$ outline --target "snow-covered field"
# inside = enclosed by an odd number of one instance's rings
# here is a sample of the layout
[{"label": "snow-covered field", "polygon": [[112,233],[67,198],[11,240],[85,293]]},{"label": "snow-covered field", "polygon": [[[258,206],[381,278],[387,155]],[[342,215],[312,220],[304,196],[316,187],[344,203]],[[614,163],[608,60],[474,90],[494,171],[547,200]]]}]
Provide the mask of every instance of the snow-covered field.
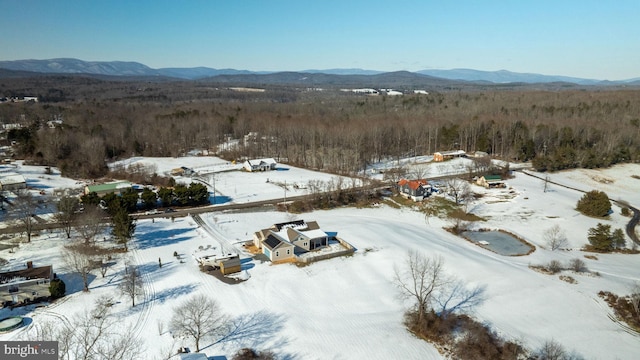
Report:
[{"label": "snow-covered field", "polygon": [[[66,242],[56,233],[43,233],[11,254],[1,250],[0,256],[18,264],[31,260],[37,265],[54,264],[54,269],[65,281],[70,294],[62,301],[47,308],[0,310],[0,318],[24,311],[34,324],[53,316],[70,317],[91,305],[100,295],[110,295],[120,302],[113,306],[123,325],[130,324],[146,349],[145,359],[159,359],[160,350],[172,345],[194,347],[189,341],[173,339],[167,329],[173,308],[192,294],[203,293],[216,299],[225,313],[242,325],[238,335],[216,344],[205,344],[203,352],[211,358],[229,357],[242,347],[272,350],[282,359],[442,359],[433,346],[409,334],[402,325],[403,313],[412,304],[400,299],[393,281],[395,266],[402,266],[408,250],[417,250],[428,256],[442,256],[447,271],[471,285],[485,286],[487,292],[483,303],[474,309],[473,315],[489,324],[503,336],[535,349],[551,338],[590,359],[636,359],[640,351],[640,336],[628,332],[611,318],[612,312],[596,294],[602,289],[623,295],[628,293],[632,284],[640,280],[640,255],[597,255],[598,260],[586,259],[580,248],[587,243],[587,229],[601,222],[623,229],[629,218],[622,217],[618,205],[608,221],[581,216],[574,208],[582,193],[552,184],[546,193],[542,180],[518,172],[506,189],[485,190],[474,185],[473,190],[486,195],[469,205],[469,210],[487,220],[473,226],[509,230],[537,246],[537,250],[528,256],[508,257],[493,253],[444,231],[445,221],[434,217],[426,219],[423,214],[406,207],[399,209],[383,206],[366,209],[347,208],[296,215],[278,212],[209,213],[201,216],[216,234],[235,244],[251,238],[254,232],[275,223],[300,219],[317,221],[323,230],[336,233],[358,249],[353,256],[325,260],[303,267],[288,264],[272,265],[251,259],[243,252],[243,276],[249,280],[235,285],[226,284],[200,271],[190,255],[201,247],[218,246],[216,240],[190,218],[139,220],[130,256],[143,269],[146,295],[134,309],[116,287],[122,275],[122,261],[103,278],[98,272],[92,279],[89,293],[82,293],[80,279],[64,268],[58,250]],[[237,203],[283,197],[283,188],[273,183],[306,182],[311,179],[332,180],[331,175],[283,166],[290,170],[260,173],[222,172],[216,174],[216,191]],[[621,165],[607,170],[575,170],[550,175],[550,180],[585,190],[598,189],[605,191],[611,199],[623,199],[640,206],[640,180],[631,176],[640,174],[640,165]],[[590,270],[601,276],[563,272],[577,280],[576,285],[560,280],[558,275],[545,275],[530,269],[529,265],[545,264],[554,258],[564,263],[574,258],[581,258]],[[156,159],[130,159],[157,164],[159,173],[180,166],[195,166],[225,163],[219,159],[203,162],[202,158]],[[571,249],[555,252],[545,249],[543,232],[556,223],[566,232]],[[40,176],[41,170],[21,166],[29,183],[47,188],[76,185],[74,180]],[[30,329],[26,327],[0,336],[0,340],[18,339]],[[173,257],[174,250],[183,256],[183,262]],[[158,323],[164,324],[164,332],[159,334]]]}]

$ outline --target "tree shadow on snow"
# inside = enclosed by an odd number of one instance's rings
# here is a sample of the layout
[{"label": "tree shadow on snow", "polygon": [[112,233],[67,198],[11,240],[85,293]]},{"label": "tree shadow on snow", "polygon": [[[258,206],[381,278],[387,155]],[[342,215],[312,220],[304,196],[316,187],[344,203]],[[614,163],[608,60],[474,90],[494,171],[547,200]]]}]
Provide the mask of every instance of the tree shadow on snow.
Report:
[{"label": "tree shadow on snow", "polygon": [[[82,292],[84,288],[82,277],[79,273],[73,272],[72,273],[56,274],[58,278],[60,278],[65,284],[65,295],[70,295],[78,292]],[[95,288],[91,286],[92,281],[97,277],[93,274],[87,274],[89,289]]]},{"label": "tree shadow on snow", "polygon": [[163,290],[155,294],[155,297],[150,301],[156,301],[160,303],[163,303],[168,300],[173,298],[182,297],[191,294],[196,288],[196,284],[186,284]]},{"label": "tree shadow on snow", "polygon": [[153,231],[140,234],[136,234],[136,240],[135,240],[140,250],[147,249],[153,247],[157,247],[175,244],[189,239],[192,237],[182,236],[178,236],[192,230],[190,229],[174,229],[170,230],[165,230]]},{"label": "tree shadow on snow", "polygon": [[280,315],[264,311],[260,311],[254,313],[242,315],[235,318],[230,321],[228,331],[221,338],[206,346],[203,349],[219,344],[224,346],[228,345],[234,348],[243,348],[247,347],[259,350],[264,350],[263,345],[268,342],[274,349],[280,349],[289,342],[283,337],[278,338],[278,333],[283,329],[286,318],[284,315]]}]

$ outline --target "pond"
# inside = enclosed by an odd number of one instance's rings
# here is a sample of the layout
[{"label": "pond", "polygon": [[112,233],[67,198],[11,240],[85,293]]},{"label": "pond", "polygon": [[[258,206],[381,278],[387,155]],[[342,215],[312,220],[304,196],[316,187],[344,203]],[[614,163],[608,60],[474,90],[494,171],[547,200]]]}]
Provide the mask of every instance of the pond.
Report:
[{"label": "pond", "polygon": [[480,246],[499,254],[507,256],[516,256],[527,255],[535,250],[534,246],[520,239],[509,233],[502,231],[464,231],[461,235],[465,238],[475,243]]}]

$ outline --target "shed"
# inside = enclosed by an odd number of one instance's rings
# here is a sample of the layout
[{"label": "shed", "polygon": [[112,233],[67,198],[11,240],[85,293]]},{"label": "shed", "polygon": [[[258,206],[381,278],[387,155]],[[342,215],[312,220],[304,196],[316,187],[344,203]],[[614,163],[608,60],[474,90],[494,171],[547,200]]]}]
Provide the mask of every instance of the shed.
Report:
[{"label": "shed", "polygon": [[27,187],[25,178],[21,175],[16,173],[7,173],[0,177],[0,190],[5,191],[13,191],[23,189]]},{"label": "shed", "polygon": [[236,256],[220,262],[220,271],[225,275],[233,273],[236,273],[241,271],[241,264],[239,256]]}]

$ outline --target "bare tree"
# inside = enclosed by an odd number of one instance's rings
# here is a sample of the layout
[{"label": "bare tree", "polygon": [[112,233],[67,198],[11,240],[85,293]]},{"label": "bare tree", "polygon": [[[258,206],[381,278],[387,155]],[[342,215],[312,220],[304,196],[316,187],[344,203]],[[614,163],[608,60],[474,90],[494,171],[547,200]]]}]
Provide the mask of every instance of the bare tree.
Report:
[{"label": "bare tree", "polygon": [[198,294],[185,301],[174,309],[173,315],[171,319],[171,327],[173,331],[183,336],[193,339],[196,348],[196,352],[200,352],[200,342],[206,338],[213,338],[223,334],[226,330],[230,321],[227,316],[223,314],[218,303],[213,299],[202,294]]},{"label": "bare tree", "polygon": [[57,208],[58,212],[54,216],[55,219],[61,226],[67,236],[67,238],[71,238],[71,231],[73,227],[74,222],[78,217],[78,212],[80,208],[80,203],[78,197],[67,196],[63,196],[57,203]]},{"label": "bare tree", "polygon": [[116,318],[111,312],[112,301],[108,298],[101,298],[96,301],[93,310],[72,316],[70,321],[65,319],[61,322],[45,321],[37,323],[27,331],[25,336],[26,340],[49,340],[54,339],[58,341],[58,353],[59,359],[68,360],[75,359],[94,360],[129,360],[140,359],[142,348],[139,339],[131,335],[131,328],[121,328]]},{"label": "bare tree", "polygon": [[74,225],[75,230],[79,233],[80,237],[83,239],[85,244],[89,244],[95,241],[95,238],[106,229],[105,214],[102,210],[97,207],[92,206],[88,206],[80,215]]},{"label": "bare tree", "polygon": [[547,340],[534,354],[534,359],[541,360],[584,360],[583,356],[574,351],[568,352],[564,347],[564,346],[555,340]]},{"label": "bare tree", "polygon": [[545,342],[542,346],[536,353],[536,358],[540,360],[565,360],[567,356],[567,353],[563,346],[558,342],[554,340],[550,340]]},{"label": "bare tree", "polygon": [[455,201],[456,205],[458,205],[463,202],[467,203],[466,202],[470,200],[472,194],[471,189],[468,182],[458,178],[449,178],[444,181],[449,195],[453,196]]},{"label": "bare tree", "polygon": [[399,289],[402,297],[415,300],[415,307],[418,314],[418,323],[422,322],[426,313],[431,309],[432,298],[438,290],[445,286],[448,280],[444,274],[443,261],[441,257],[428,258],[421,254],[413,251],[408,254],[404,268],[401,270],[395,267],[395,284]]},{"label": "bare tree", "polygon": [[80,275],[83,281],[83,291],[89,291],[88,284],[88,278],[90,273],[94,270],[100,268],[101,264],[101,258],[107,251],[92,245],[88,245],[84,243],[75,243],[65,246],[63,253],[63,260],[67,266]]},{"label": "bare tree", "polygon": [[568,246],[568,241],[565,233],[558,224],[556,224],[546,230],[543,235],[546,243],[552,251],[564,248]]},{"label": "bare tree", "polygon": [[17,196],[14,202],[15,215],[21,228],[26,234],[27,238],[27,242],[31,242],[31,237],[35,226],[37,222],[35,218],[35,211],[37,207],[37,203],[35,199],[29,191],[25,189],[22,189],[17,192]]},{"label": "bare tree", "polygon": [[142,277],[139,271],[136,266],[129,266],[124,276],[120,285],[120,290],[131,299],[132,303],[132,307],[135,307],[135,298],[143,293],[143,282]]}]

